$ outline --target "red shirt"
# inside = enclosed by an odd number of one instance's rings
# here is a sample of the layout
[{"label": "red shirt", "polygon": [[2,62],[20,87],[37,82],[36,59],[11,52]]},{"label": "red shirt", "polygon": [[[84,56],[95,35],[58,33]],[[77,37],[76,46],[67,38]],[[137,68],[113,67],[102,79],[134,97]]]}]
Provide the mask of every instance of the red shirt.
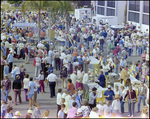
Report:
[{"label": "red shirt", "polygon": [[73,95],[74,91],[74,84],[72,83],[68,83],[67,86],[67,90],[68,88],[70,92],[71,91]]},{"label": "red shirt", "polygon": [[131,96],[131,100],[132,99],[136,98],[136,95],[135,90],[130,91],[130,93],[129,95],[129,90],[127,90],[127,92],[125,96],[125,99],[128,95],[128,99],[130,99],[130,94]]},{"label": "red shirt", "polygon": [[12,39],[12,41],[10,42],[17,43],[17,40],[16,39]]}]

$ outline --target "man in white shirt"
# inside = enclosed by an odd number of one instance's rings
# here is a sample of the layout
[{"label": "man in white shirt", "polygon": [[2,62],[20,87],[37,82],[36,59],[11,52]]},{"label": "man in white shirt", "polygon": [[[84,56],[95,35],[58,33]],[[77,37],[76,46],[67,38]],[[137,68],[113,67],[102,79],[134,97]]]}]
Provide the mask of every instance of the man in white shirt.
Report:
[{"label": "man in white shirt", "polygon": [[53,54],[53,49],[50,49],[50,51],[48,53],[49,60],[48,63],[51,64],[52,64],[54,53]]},{"label": "man in white shirt", "polygon": [[70,79],[72,80],[72,84],[73,82],[75,89],[76,87],[76,81],[78,78],[77,74],[76,76],[76,71],[72,71],[74,72],[70,75]]},{"label": "man in white shirt", "polygon": [[87,96],[88,92],[89,92],[89,88],[87,84],[89,83],[89,76],[91,73],[92,72],[88,71],[89,72],[84,74],[82,82],[83,86],[83,98],[85,98],[86,100]]},{"label": "man in white shirt", "polygon": [[40,43],[37,44],[38,49],[39,47],[44,48],[44,46],[40,40]]},{"label": "man in white shirt", "polygon": [[121,96],[117,95],[116,94],[115,99],[112,103],[112,106],[114,110],[115,116],[119,116],[120,106],[120,97]]},{"label": "man in white shirt", "polygon": [[66,54],[64,52],[66,51],[62,51],[61,54],[61,68],[63,65],[63,61],[65,58]]},{"label": "man in white shirt", "polygon": [[70,107],[70,105],[72,93],[71,91],[68,91],[68,94],[65,98],[65,104],[66,106],[64,112],[64,118],[67,117],[68,110]]},{"label": "man in white shirt", "polygon": [[14,65],[13,69],[11,73],[16,75],[15,76],[14,79],[18,74],[20,77],[20,68],[15,65]]},{"label": "man in white shirt", "polygon": [[66,97],[68,93],[67,89],[65,89],[63,95],[62,93],[61,98],[64,98],[65,100],[65,96]]},{"label": "man in white shirt", "polygon": [[41,62],[40,55],[37,55],[35,59],[36,60],[35,71],[35,77],[37,77],[40,72],[41,66]]},{"label": "man in white shirt", "polygon": [[86,74],[88,71],[88,65],[90,62],[90,60],[87,53],[85,53],[85,54],[82,59],[83,59],[84,62],[83,69]]},{"label": "man in white shirt", "polygon": [[101,100],[99,103],[99,104],[96,105],[97,109],[98,107],[98,112],[97,112],[99,116],[103,116],[104,106],[105,106]]},{"label": "man in white shirt", "polygon": [[49,82],[50,93],[50,97],[53,98],[55,95],[55,91],[56,81],[58,86],[58,80],[57,76],[52,72],[54,71],[51,71],[47,78],[47,87]]},{"label": "man in white shirt", "polygon": [[114,109],[113,108],[110,104],[110,102],[111,101],[107,100],[106,105],[104,107],[104,116],[108,117],[106,116],[112,116],[113,112],[114,114]]},{"label": "man in white shirt", "polygon": [[63,44],[61,47],[61,52],[65,50],[65,48]]},{"label": "man in white shirt", "polygon": [[58,89],[57,100],[56,99],[57,105],[57,116],[59,111],[60,109],[61,111],[61,98],[62,94],[60,93],[62,93],[62,89]]}]

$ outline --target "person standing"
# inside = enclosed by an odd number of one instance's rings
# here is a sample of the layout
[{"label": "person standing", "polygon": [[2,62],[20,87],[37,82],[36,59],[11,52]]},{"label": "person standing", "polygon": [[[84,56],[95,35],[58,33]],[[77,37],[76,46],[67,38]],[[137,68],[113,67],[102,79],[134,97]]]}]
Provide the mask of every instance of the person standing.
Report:
[{"label": "person standing", "polygon": [[82,71],[83,71],[83,62],[82,55],[80,55],[79,62],[79,66],[81,66],[82,67]]},{"label": "person standing", "polygon": [[106,81],[104,74],[103,76],[103,71],[100,71],[100,75],[98,79],[99,81],[99,85],[104,88],[105,86],[105,79]]},{"label": "person standing", "polygon": [[[28,61],[29,61],[30,57],[31,48],[31,44],[29,43],[27,44],[28,54],[28,59],[29,57]],[[28,63],[29,63],[30,62],[28,62]]]},{"label": "person standing", "polygon": [[15,80],[13,82],[12,88],[14,92],[14,104],[17,105],[17,94],[19,98],[19,103],[22,103],[21,98],[21,89],[22,87],[20,77],[21,76],[17,75]]},{"label": "person standing", "polygon": [[97,88],[93,87],[95,88],[92,88],[92,91],[89,95],[89,104],[91,111],[92,109],[92,108],[96,107],[96,101],[97,95],[96,94]]},{"label": "person standing", "polygon": [[117,55],[115,55],[114,60],[115,66],[115,70],[114,70],[117,75],[118,73],[118,69],[119,65],[118,67],[120,61],[119,60],[117,57]]},{"label": "person standing", "polygon": [[134,116],[134,112],[136,100],[137,99],[135,90],[132,89],[132,86],[129,86],[129,90],[127,90],[127,92],[124,98],[124,102],[125,100],[125,99],[128,95],[128,106],[129,116],[128,114],[129,118],[132,114],[132,118]]},{"label": "person standing", "polygon": [[67,90],[72,92],[73,95],[75,89],[74,84],[73,84],[71,79],[68,79]]},{"label": "person standing", "polygon": [[60,72],[60,77],[62,80],[62,88],[66,88],[66,83],[67,73],[65,69],[67,68],[64,66],[63,66],[61,71]]},{"label": "person standing", "polygon": [[9,74],[9,66],[7,65],[9,65],[7,61],[7,57],[4,58],[4,64],[5,62],[4,67],[4,76]]},{"label": "person standing", "polygon": [[146,105],[145,101],[147,93],[147,88],[148,87],[144,86],[144,82],[141,81],[141,86],[139,86],[138,90],[139,88],[138,93],[138,97],[137,95],[138,99],[138,109],[137,113],[141,112],[140,111],[140,107],[141,101],[142,98],[143,104],[144,107]]},{"label": "person standing", "polygon": [[40,73],[38,76],[38,78],[40,86],[40,91],[42,94],[41,90],[43,89],[43,92],[46,93],[45,91],[44,80],[44,73],[42,69]]},{"label": "person standing", "polygon": [[27,91],[28,91],[29,78],[29,74],[26,74],[24,80],[23,79],[23,84],[25,95],[25,101],[28,101]]},{"label": "person standing", "polygon": [[73,102],[76,102],[77,104],[77,108],[80,108],[80,103],[78,99],[76,99],[76,95],[74,95],[76,94],[72,95],[72,98],[70,102],[70,108],[74,107],[73,106]]},{"label": "person standing", "polygon": [[[59,110],[61,110],[61,101],[62,97],[61,99],[62,95],[62,89],[58,89],[57,100],[56,99],[57,107],[57,114],[55,115],[58,115]],[[57,116],[57,117],[58,117],[59,116]]]},{"label": "person standing", "polygon": [[120,103],[120,97],[121,96],[117,95],[116,94],[115,99],[112,103],[112,106],[114,110],[115,116],[119,116],[120,106],[119,107]]},{"label": "person standing", "polygon": [[60,71],[60,54],[57,50],[54,54],[55,64],[56,70],[59,69]]},{"label": "person standing", "polygon": [[104,107],[104,116],[108,117],[107,116],[109,115],[110,117],[114,114],[114,110],[112,106],[110,101],[108,100],[107,99],[106,104]]},{"label": "person standing", "polygon": [[10,53],[8,55],[7,60],[9,64],[9,73],[11,73],[13,65],[13,56],[11,50]]},{"label": "person standing", "polygon": [[104,93],[104,96],[106,100],[105,101],[107,101],[107,100],[111,102],[109,103],[112,104],[112,102],[115,96],[115,94],[113,90],[111,90],[111,86],[109,84],[108,87],[108,91],[107,89]]},{"label": "person standing", "polygon": [[5,63],[4,60],[4,56],[1,56],[1,69],[0,67],[1,73],[1,77],[0,75],[1,79],[2,81],[4,77],[4,67]]},{"label": "person standing", "polygon": [[70,75],[70,80],[71,78],[73,85],[74,83],[75,89],[76,87],[76,82],[78,78],[77,74],[76,76],[76,71],[72,71],[74,72]]},{"label": "person standing", "polygon": [[32,98],[34,95],[34,90],[36,87],[35,88],[35,83],[33,81],[33,77],[30,77],[30,81],[28,85],[28,92],[27,93],[29,101],[29,107],[30,105],[29,110],[33,109],[32,108],[32,104],[33,102]]},{"label": "person standing", "polygon": [[54,52],[53,54],[53,49],[50,49],[48,53],[49,60],[49,64],[52,64],[53,58]]},{"label": "person standing", "polygon": [[87,84],[89,83],[89,76],[91,73],[92,72],[88,71],[89,72],[84,74],[82,82],[83,86],[83,98],[87,99],[85,98],[87,98],[87,93],[88,95],[89,88]]},{"label": "person standing", "polygon": [[125,59],[124,58],[123,56],[122,59],[120,61],[120,68],[121,66],[120,71],[124,68],[122,67],[126,67],[127,64]]},{"label": "person standing", "polygon": [[133,56],[136,56],[137,53],[136,52],[137,47],[136,40],[134,40],[133,43]]},{"label": "person standing", "polygon": [[37,77],[40,72],[41,66],[41,62],[40,55],[37,55],[35,59],[36,60],[35,69],[35,77]]},{"label": "person standing", "polygon": [[40,110],[40,104],[38,102],[35,106],[35,109],[33,111],[33,117],[36,118],[41,118],[42,116]]},{"label": "person standing", "polygon": [[83,55],[84,66],[83,67],[85,68],[83,68],[86,74],[88,71],[88,65],[90,62],[90,60],[87,53],[85,53],[84,57]]},{"label": "person standing", "polygon": [[124,86],[121,86],[120,96],[121,98],[120,97],[121,105],[121,113],[124,113],[124,100],[123,100],[126,94],[126,89],[125,91]]},{"label": "person standing", "polygon": [[56,82],[58,86],[58,79],[56,75],[51,71],[47,78],[47,87],[49,82],[50,93],[50,97],[53,98],[55,95],[55,90]]},{"label": "person standing", "polygon": [[8,78],[8,75],[5,75],[5,77],[2,82],[2,85],[6,86],[5,87],[4,91],[6,94],[5,99],[6,104],[7,102],[7,98],[9,93],[11,89],[11,82]]},{"label": "person standing", "polygon": [[25,64],[29,64],[29,58],[28,50],[27,46],[29,45],[26,45],[25,48]]}]

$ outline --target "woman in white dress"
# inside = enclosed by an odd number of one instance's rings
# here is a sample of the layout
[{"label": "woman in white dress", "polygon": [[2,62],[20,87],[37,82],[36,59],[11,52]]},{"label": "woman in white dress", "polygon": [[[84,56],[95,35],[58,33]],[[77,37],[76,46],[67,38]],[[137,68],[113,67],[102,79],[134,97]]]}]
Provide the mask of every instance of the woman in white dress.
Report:
[{"label": "woman in white dress", "polygon": [[136,40],[134,40],[133,43],[133,56],[136,56],[136,46],[137,48]]}]

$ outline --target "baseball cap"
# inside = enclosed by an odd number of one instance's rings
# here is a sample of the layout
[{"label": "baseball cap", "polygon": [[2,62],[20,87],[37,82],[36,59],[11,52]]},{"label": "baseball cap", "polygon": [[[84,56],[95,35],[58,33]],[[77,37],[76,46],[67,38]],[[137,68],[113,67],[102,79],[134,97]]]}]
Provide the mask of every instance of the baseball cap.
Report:
[{"label": "baseball cap", "polygon": [[111,88],[110,84],[109,86],[108,84],[108,88]]},{"label": "baseball cap", "polygon": [[33,114],[33,111],[32,110],[28,110],[27,113]]},{"label": "baseball cap", "polygon": [[21,115],[20,111],[16,111],[15,114],[16,115],[22,116]]}]

